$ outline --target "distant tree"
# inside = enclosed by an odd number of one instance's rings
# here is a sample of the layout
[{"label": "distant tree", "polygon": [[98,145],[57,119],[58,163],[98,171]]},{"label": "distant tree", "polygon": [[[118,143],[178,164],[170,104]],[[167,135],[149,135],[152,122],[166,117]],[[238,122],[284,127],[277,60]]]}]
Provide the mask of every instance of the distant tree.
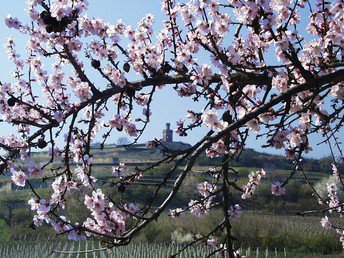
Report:
[{"label": "distant tree", "polygon": [[329,198],[329,192],[328,188],[330,188],[333,184],[336,185],[337,189],[337,195],[341,202],[342,200],[343,202],[344,194],[343,187],[340,182],[339,179],[334,178],[331,176],[329,177],[327,177],[323,178],[316,183],[314,187],[321,198],[325,200]]},{"label": "distant tree", "polygon": [[15,209],[20,208],[18,207],[23,206],[23,202],[19,195],[9,192],[1,192],[0,199],[0,219],[1,219],[10,227],[12,227],[14,222],[15,222]]},{"label": "distant tree", "polygon": [[130,144],[130,139],[129,141],[128,137],[119,137],[117,141],[117,145],[126,145]]},{"label": "distant tree", "polygon": [[[89,3],[85,0],[28,0],[29,20],[25,22],[9,15],[4,22],[27,38],[26,56],[19,55],[14,37],[9,37],[6,45],[8,56],[14,65],[11,82],[1,82],[0,104],[1,124],[13,125],[12,131],[4,130],[0,140],[0,153],[8,152],[0,157],[0,172],[11,176],[14,183],[21,187],[29,184],[34,196],[28,201],[35,213],[34,222],[36,226],[46,223],[52,225],[59,235],[65,234],[72,240],[82,240],[93,235],[110,246],[127,245],[137,233],[147,227],[169,208],[200,155],[205,153],[209,159],[216,157],[220,160],[208,169],[209,180],[197,184],[199,199],[191,199],[188,205],[169,211],[173,218],[189,212],[198,217],[207,215],[212,208],[219,207],[222,211],[222,221],[206,234],[194,236],[193,244],[204,243],[214,248],[214,254],[228,253],[229,257],[240,256],[233,248],[232,221],[240,218],[241,208],[232,195],[239,192],[243,200],[250,199],[266,173],[263,168],[251,173],[246,184],[240,185],[237,180],[239,172],[229,162],[238,158],[246,147],[251,135],[260,137],[264,148],[283,149],[287,158],[293,161],[293,168],[289,177],[283,182],[274,182],[271,187],[272,194],[279,196],[285,194],[285,186],[295,174],[302,174],[311,186],[301,162],[303,155],[314,149],[320,152],[324,145],[333,152],[331,165],[333,176],[343,183],[334,153],[343,156],[338,135],[343,125],[344,74],[343,63],[344,0],[325,1],[255,0],[161,0],[161,10],[165,16],[158,32],[154,30],[154,17],[149,13],[134,27],[128,26],[120,20],[114,25],[86,13]],[[93,171],[91,143],[102,133],[100,148],[118,131],[125,133],[137,142],[150,123],[153,100],[166,94],[165,88],[173,88],[178,95],[191,104],[184,118],[177,121],[176,133],[183,137],[193,133],[196,128],[203,127],[208,131],[189,148],[177,151],[163,146],[164,154],[160,161],[150,167],[126,171],[125,163],[107,173],[112,176],[110,184],[102,184]],[[113,200],[111,195],[104,195],[104,187],[117,188],[119,195],[155,168],[166,163],[172,165],[145,203],[127,203],[125,199]],[[337,229],[338,239],[344,243],[344,229],[331,220],[330,216],[344,216],[343,203],[338,200],[336,186],[332,183],[327,189],[329,198],[324,200],[313,190],[322,205],[321,211],[327,214],[322,221],[322,227]],[[71,192],[82,195],[82,204],[90,211],[86,219],[73,220],[65,207],[76,204],[67,197]],[[37,193],[30,182],[35,177],[54,180],[51,186],[53,193],[49,198],[44,198]],[[29,158],[29,152],[39,149],[49,149],[50,158],[44,164],[37,164]],[[319,148],[313,141],[312,134],[323,135],[323,143]],[[153,138],[147,146],[154,147],[164,144]],[[25,170],[17,160],[17,156],[30,165]],[[64,143],[61,149],[56,145],[59,141]],[[79,164],[76,168],[70,165],[73,161]],[[201,107],[193,109],[195,101]],[[167,183],[173,186],[167,190]]]},{"label": "distant tree", "polygon": [[331,165],[333,162],[333,161],[332,157],[325,157],[323,158],[322,158],[318,161],[319,165],[319,171],[326,173],[330,173],[332,171],[331,166]]}]

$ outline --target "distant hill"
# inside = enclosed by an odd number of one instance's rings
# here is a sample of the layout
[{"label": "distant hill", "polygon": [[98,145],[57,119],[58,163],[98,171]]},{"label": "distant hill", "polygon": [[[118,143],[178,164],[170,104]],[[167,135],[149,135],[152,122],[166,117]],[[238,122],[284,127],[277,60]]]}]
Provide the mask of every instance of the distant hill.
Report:
[{"label": "distant hill", "polygon": [[[120,162],[129,163],[136,163],[138,162],[149,163],[157,161],[162,157],[164,148],[160,146],[156,148],[149,148],[144,144],[136,144],[128,146],[118,146],[114,145],[105,145],[103,149],[101,149],[96,145],[92,146],[91,152],[95,163],[100,163],[115,164]],[[242,153],[240,157],[235,160],[231,161],[232,166],[241,167],[258,167],[268,169],[293,170],[293,163],[289,160],[282,156],[258,152],[252,149],[245,149]],[[317,159],[303,159],[301,164],[306,171],[320,172],[325,173],[331,173],[331,167],[332,159],[328,157],[327,158]],[[214,158],[212,159],[203,154],[197,160],[195,165],[202,166],[210,166],[218,164],[221,162],[221,158]],[[163,146],[173,150],[180,150],[191,147],[191,145],[180,142],[163,142]],[[47,158],[47,152],[37,152],[30,155],[32,159],[39,163],[44,162]],[[340,170],[343,170],[344,164],[340,163]]]}]

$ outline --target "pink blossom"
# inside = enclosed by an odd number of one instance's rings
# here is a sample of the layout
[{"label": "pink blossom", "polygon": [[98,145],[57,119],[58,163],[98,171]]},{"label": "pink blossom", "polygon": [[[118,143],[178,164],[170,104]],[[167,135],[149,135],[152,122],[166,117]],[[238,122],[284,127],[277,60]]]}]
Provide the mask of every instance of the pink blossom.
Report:
[{"label": "pink blossom", "polygon": [[340,172],[339,174],[338,168],[336,164],[337,163],[332,163],[331,166],[332,164],[333,178],[336,179],[340,179]]},{"label": "pink blossom", "polygon": [[212,146],[213,150],[220,154],[226,154],[228,153],[228,149],[223,140],[221,139],[218,141]]},{"label": "pink blossom", "polygon": [[342,100],[343,98],[344,100],[344,85],[341,83],[339,83],[331,87],[331,94],[335,97]]},{"label": "pink blossom", "polygon": [[128,203],[130,204],[125,203],[123,206],[123,207],[129,214],[127,215],[135,214],[139,212],[140,210],[140,208],[134,204],[132,203]]},{"label": "pink blossom", "polygon": [[58,111],[54,113],[54,119],[59,123],[64,120],[64,115],[62,111]]},{"label": "pink blossom", "polygon": [[136,103],[139,105],[143,106],[147,104],[149,100],[149,95],[146,95],[141,93],[137,95],[136,98]]},{"label": "pink blossom", "polygon": [[40,166],[34,164],[30,164],[28,168],[28,171],[30,175],[41,176],[42,176],[44,171],[42,170]]},{"label": "pink blossom", "polygon": [[266,172],[262,169],[260,170],[255,172],[251,172],[248,177],[249,178],[249,182],[242,187],[244,192],[241,197],[243,198],[241,199],[248,199],[252,197],[254,193],[254,192],[260,183],[261,179],[265,176]]},{"label": "pink blossom", "polygon": [[285,194],[285,190],[286,190],[282,185],[280,182],[277,181],[273,183],[271,187],[272,194],[278,196],[284,195]]},{"label": "pink blossom", "polygon": [[137,132],[136,125],[134,124],[126,124],[125,126],[125,130],[129,136],[137,136]]},{"label": "pink blossom", "polygon": [[300,146],[305,140],[303,136],[303,130],[298,128],[294,128],[294,130],[287,135],[287,137],[290,143],[291,148],[295,148]]},{"label": "pink blossom", "polygon": [[74,229],[71,230],[70,229],[67,235],[68,239],[70,239],[76,241],[84,241],[86,240],[86,236],[81,233],[80,231],[77,231]]},{"label": "pink blossom", "polygon": [[25,183],[28,178],[26,174],[22,171],[12,171],[12,175],[11,177],[12,181],[18,186],[22,186],[21,187],[25,186]]},{"label": "pink blossom", "polygon": [[207,214],[208,213],[207,208],[207,207],[198,202],[194,200],[191,200],[188,205],[189,205],[189,210],[193,215],[197,217],[201,217]]},{"label": "pink blossom", "polygon": [[112,167],[112,172],[115,177],[124,177],[125,165],[124,163],[120,163],[119,166],[120,167]]},{"label": "pink blossom", "polygon": [[123,120],[120,116],[121,115],[116,114],[118,115],[113,116],[113,117],[108,123],[108,125],[112,128],[122,129],[123,127],[124,118]]},{"label": "pink blossom", "polygon": [[226,123],[218,120],[217,112],[213,110],[207,110],[202,113],[201,118],[203,122],[207,127],[211,127],[213,130],[222,129],[226,126]]},{"label": "pink blossom", "polygon": [[219,123],[216,111],[210,110],[206,110],[208,111],[204,111],[201,117],[203,121],[203,122],[206,126],[211,127],[218,124]]},{"label": "pink blossom", "polygon": [[258,119],[254,119],[250,120],[250,121],[246,123],[248,128],[253,131],[255,132],[259,132],[260,130],[259,123]]},{"label": "pink blossom", "polygon": [[287,139],[287,131],[283,130],[285,131],[278,131],[274,137],[273,140],[273,145],[276,147],[274,148],[280,149],[284,147],[284,144]]},{"label": "pink blossom", "polygon": [[28,203],[31,207],[31,210],[37,210],[40,205],[40,200],[36,198],[32,197],[28,202]]},{"label": "pink blossom", "polygon": [[170,209],[170,216],[173,218],[177,218],[182,216],[183,214],[183,209],[179,208],[175,208],[177,209]]},{"label": "pink blossom", "polygon": [[321,223],[322,227],[325,227],[323,228],[328,229],[332,227],[332,225],[327,216],[326,215],[323,219],[322,217]]},{"label": "pink blossom", "polygon": [[329,212],[331,213],[335,211],[341,212],[342,211],[339,200],[338,195],[338,191],[337,193],[338,188],[336,184],[334,183],[329,183],[331,184],[327,184],[327,188],[329,200],[326,202],[330,209]]},{"label": "pink blossom", "polygon": [[236,220],[240,218],[241,214],[241,208],[239,204],[235,204],[234,206],[232,205],[229,207],[228,212],[230,218],[234,220]]},{"label": "pink blossom", "polygon": [[189,83],[187,84],[183,84],[178,87],[177,91],[179,96],[183,97],[186,96],[192,96],[196,91],[196,86],[193,84]]},{"label": "pink blossom", "polygon": [[11,14],[9,14],[5,20],[5,24],[10,28],[19,29],[21,25],[20,21],[16,18],[13,18]]},{"label": "pink blossom", "polygon": [[197,183],[197,188],[199,192],[203,197],[207,197],[212,193],[215,191],[216,187],[212,184],[211,184],[206,181],[198,184]]}]

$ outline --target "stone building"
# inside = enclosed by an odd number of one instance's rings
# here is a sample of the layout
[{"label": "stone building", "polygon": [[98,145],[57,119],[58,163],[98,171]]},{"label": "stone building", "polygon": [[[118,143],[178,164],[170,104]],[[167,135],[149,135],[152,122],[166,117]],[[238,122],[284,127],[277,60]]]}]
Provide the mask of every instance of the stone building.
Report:
[{"label": "stone building", "polygon": [[173,142],[173,132],[170,128],[170,123],[166,123],[166,129],[163,130],[163,141],[168,142]]}]

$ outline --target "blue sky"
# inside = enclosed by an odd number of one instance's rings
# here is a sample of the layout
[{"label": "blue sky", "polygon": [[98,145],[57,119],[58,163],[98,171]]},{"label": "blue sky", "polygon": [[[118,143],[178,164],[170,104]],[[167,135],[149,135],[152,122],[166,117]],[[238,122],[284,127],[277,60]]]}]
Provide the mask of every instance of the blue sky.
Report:
[{"label": "blue sky", "polygon": [[[147,13],[152,13],[155,17],[157,30],[161,27],[161,20],[164,18],[160,11],[160,1],[156,0],[102,0],[90,1],[90,7],[88,13],[88,17],[99,17],[111,23],[115,23],[118,19],[122,19],[126,24],[135,26],[140,19]],[[153,113],[152,120],[140,142],[145,142],[154,138],[161,138],[165,123],[169,122],[174,129],[175,123],[179,118],[183,118],[186,114],[186,110],[191,109],[199,110],[203,107],[196,103],[190,103],[190,99],[178,97],[176,92],[170,87],[166,87],[162,90],[157,92],[152,105],[152,111]],[[26,8],[25,0],[0,0],[1,9],[0,10],[0,17],[4,18],[11,12],[13,16],[18,17],[24,21],[28,19],[23,8]],[[24,50],[25,40],[21,38],[14,30],[9,30],[4,24],[4,19],[0,19],[0,46],[4,45],[8,36],[15,35],[18,50]],[[8,60],[4,48],[0,48],[0,66],[3,68],[0,77],[0,81],[10,81],[9,75],[11,64]],[[200,139],[206,130],[202,129],[195,131],[192,135],[182,138],[174,135],[174,140],[193,143]],[[260,144],[264,144],[261,140],[257,140],[251,137],[247,146],[255,149],[261,151],[273,153],[284,154],[273,149],[263,149],[259,148]],[[316,158],[327,156],[329,153],[324,146],[320,147],[312,146],[315,150],[309,155]],[[115,142],[121,135],[114,135],[109,143]],[[0,130],[11,130],[10,126],[1,125]],[[317,141],[321,137],[311,137]]]}]

